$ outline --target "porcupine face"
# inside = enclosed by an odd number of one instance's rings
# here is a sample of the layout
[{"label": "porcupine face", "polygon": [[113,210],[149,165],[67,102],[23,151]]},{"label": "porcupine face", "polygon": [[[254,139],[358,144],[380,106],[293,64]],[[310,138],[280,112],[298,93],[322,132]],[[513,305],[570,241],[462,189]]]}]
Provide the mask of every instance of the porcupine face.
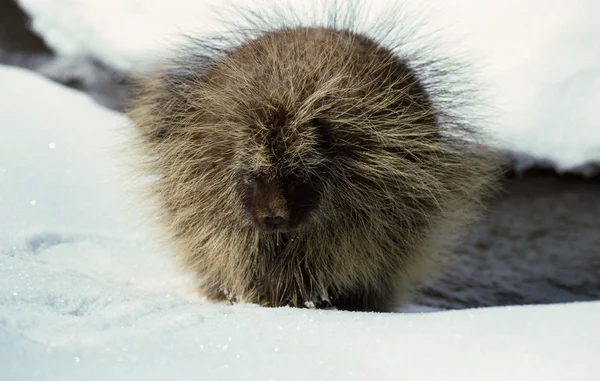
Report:
[{"label": "porcupine face", "polygon": [[[271,118],[264,119],[266,129],[255,133],[254,138],[259,141],[252,142],[259,153],[254,153],[254,157],[244,157],[236,173],[238,187],[246,213],[256,227],[265,232],[273,232],[290,233],[300,226],[308,224],[314,217],[314,211],[318,208],[323,188],[323,182],[327,180],[327,168],[324,160],[325,152],[329,147],[324,135],[322,122],[314,121],[302,126],[292,127],[286,124],[286,118],[282,112]],[[294,153],[295,149],[310,150],[310,154],[304,152],[301,157]],[[257,155],[265,155],[259,158],[263,165],[255,163]]]},{"label": "porcupine face", "polygon": [[[232,52],[214,71],[218,80],[212,90],[219,93],[214,99],[229,99],[219,116],[236,128],[234,156],[237,187],[247,216],[260,231],[290,233],[299,228],[308,226],[324,215],[321,205],[326,191],[328,200],[333,202],[331,212],[336,213],[345,206],[335,198],[349,193],[343,187],[361,179],[355,175],[363,165],[363,157],[378,157],[378,150],[391,154],[374,131],[381,123],[383,128],[397,128],[398,114],[411,119],[411,112],[427,119],[427,112],[416,109],[428,103],[413,77],[409,69],[390,54],[367,39],[343,32],[307,28],[270,34],[251,42]],[[430,120],[417,120],[413,118],[410,123],[428,125],[419,135],[426,137],[433,124]],[[358,184],[366,189],[368,184]]]}]

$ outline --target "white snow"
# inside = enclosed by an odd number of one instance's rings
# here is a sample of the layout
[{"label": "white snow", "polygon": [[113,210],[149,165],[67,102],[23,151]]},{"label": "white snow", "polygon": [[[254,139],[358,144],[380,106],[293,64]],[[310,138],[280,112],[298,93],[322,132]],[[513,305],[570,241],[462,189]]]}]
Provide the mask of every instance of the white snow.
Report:
[{"label": "white snow", "polygon": [[[600,2],[593,0],[553,1],[533,0],[485,1],[476,0],[407,0],[402,4],[411,12],[424,15],[429,29],[441,28],[442,34],[461,46],[481,68],[481,75],[494,94],[489,101],[499,118],[491,127],[496,145],[554,165],[558,171],[577,170],[588,163],[600,163],[600,127],[596,109],[600,101],[600,57],[598,45],[600,38]],[[138,0],[18,0],[33,17],[33,27],[56,49],[64,54],[93,55],[115,67],[128,71],[144,68],[178,42],[179,34],[221,30],[228,25],[218,23],[212,11],[221,9],[224,3],[236,5],[236,0],[163,0],[146,2]],[[300,9],[310,9],[318,0],[289,0],[290,4]],[[366,0],[368,10],[380,9],[387,2],[380,0]],[[266,2],[238,0],[237,4],[262,6]],[[520,166],[527,167],[533,161],[523,159]],[[321,17],[323,12],[314,12]]]},{"label": "white snow", "polygon": [[174,268],[167,252],[147,239],[148,229],[137,220],[137,203],[122,184],[126,161],[120,152],[126,118],[100,108],[85,96],[22,70],[0,66],[0,217],[0,381],[45,380],[345,380],[566,380],[591,381],[600,379],[598,322],[600,318],[600,302],[511,308],[385,314],[306,310],[286,308],[268,309],[250,305],[227,306],[210,303],[192,293],[188,278]]}]

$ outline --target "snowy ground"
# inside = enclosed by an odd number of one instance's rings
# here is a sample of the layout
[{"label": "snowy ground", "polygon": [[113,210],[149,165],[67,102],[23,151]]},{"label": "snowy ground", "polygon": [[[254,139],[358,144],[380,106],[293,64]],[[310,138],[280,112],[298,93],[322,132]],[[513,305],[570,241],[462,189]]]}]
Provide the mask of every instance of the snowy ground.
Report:
[{"label": "snowy ground", "polygon": [[378,314],[288,309],[267,309],[249,305],[228,306],[211,304],[194,295],[185,278],[174,269],[168,255],[145,238],[149,232],[137,219],[135,198],[125,196],[126,189],[119,186],[124,175],[120,150],[125,119],[94,104],[86,96],[19,69],[0,67],[0,115],[4,115],[0,138],[0,354],[0,380],[207,380],[225,379],[234,380],[359,380],[600,380],[600,367],[595,360],[600,352],[600,336],[596,331],[600,315],[600,302],[473,310]]},{"label": "snowy ground", "polygon": [[[444,38],[461,46],[480,67],[483,80],[489,84],[493,94],[489,103],[498,113],[498,120],[491,127],[498,144],[506,149],[528,156],[518,163],[523,169],[539,162],[553,166],[559,171],[590,171],[589,163],[600,163],[600,128],[596,109],[600,101],[600,57],[598,53],[600,4],[597,0],[552,1],[534,0],[483,1],[475,0],[406,0],[403,4],[410,13],[425,16],[428,29],[442,28]],[[147,2],[135,0],[17,0],[33,17],[33,26],[55,50],[67,55],[75,54],[96,56],[112,67],[125,71],[134,71],[145,67],[175,44],[179,33],[201,33],[223,29],[224,25],[211,15],[213,7],[218,10],[228,3],[259,7],[268,0],[199,0],[166,0]],[[385,6],[386,0],[365,0],[366,8],[373,13]],[[308,9],[320,0],[287,0],[298,9]]]}]

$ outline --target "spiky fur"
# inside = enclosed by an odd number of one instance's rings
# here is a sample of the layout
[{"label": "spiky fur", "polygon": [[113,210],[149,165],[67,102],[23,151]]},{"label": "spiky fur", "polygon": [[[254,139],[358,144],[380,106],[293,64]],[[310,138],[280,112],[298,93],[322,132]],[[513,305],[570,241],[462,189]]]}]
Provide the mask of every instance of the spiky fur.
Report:
[{"label": "spiky fur", "polygon": [[[358,31],[355,17],[333,17],[327,25],[308,25],[252,15],[248,28],[238,28],[228,37],[189,41],[185,53],[141,77],[129,114],[140,133],[139,145],[147,161],[146,171],[159,175],[150,190],[160,206],[162,223],[182,263],[202,279],[202,289],[210,298],[259,303],[266,306],[334,305],[340,309],[390,311],[406,300],[419,281],[434,271],[462,226],[473,217],[483,197],[490,191],[497,173],[497,156],[478,143],[479,135],[473,121],[461,113],[468,109],[473,89],[467,87],[458,64],[413,50],[395,26],[385,34],[401,38],[392,46]],[[289,235],[264,233],[255,227],[246,212],[240,192],[240,172],[263,172],[276,179],[283,171],[316,178],[321,185],[319,203],[310,218]],[[277,162],[272,161],[274,132],[284,149]]]}]

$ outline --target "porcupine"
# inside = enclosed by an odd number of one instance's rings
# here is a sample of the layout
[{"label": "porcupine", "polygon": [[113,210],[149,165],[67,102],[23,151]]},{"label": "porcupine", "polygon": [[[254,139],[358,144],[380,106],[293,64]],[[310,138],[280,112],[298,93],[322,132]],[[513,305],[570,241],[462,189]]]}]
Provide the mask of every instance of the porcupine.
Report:
[{"label": "porcupine", "polygon": [[390,311],[407,301],[421,280],[434,274],[463,226],[476,215],[484,198],[493,189],[498,172],[498,156],[481,142],[477,117],[462,110],[474,97],[456,61],[428,56],[429,50],[410,49],[400,23],[387,31],[387,36],[402,35],[392,45],[360,31],[352,17],[330,17],[330,22],[312,25],[288,20],[273,23],[272,18],[254,15],[249,28],[240,28],[225,36],[188,40],[184,52],[140,76],[128,112],[139,133],[139,147],[147,162],[144,170],[158,176],[149,190],[160,206],[161,222],[182,264],[201,279],[201,290],[212,300],[243,301],[268,306],[333,306],[343,310]]}]

